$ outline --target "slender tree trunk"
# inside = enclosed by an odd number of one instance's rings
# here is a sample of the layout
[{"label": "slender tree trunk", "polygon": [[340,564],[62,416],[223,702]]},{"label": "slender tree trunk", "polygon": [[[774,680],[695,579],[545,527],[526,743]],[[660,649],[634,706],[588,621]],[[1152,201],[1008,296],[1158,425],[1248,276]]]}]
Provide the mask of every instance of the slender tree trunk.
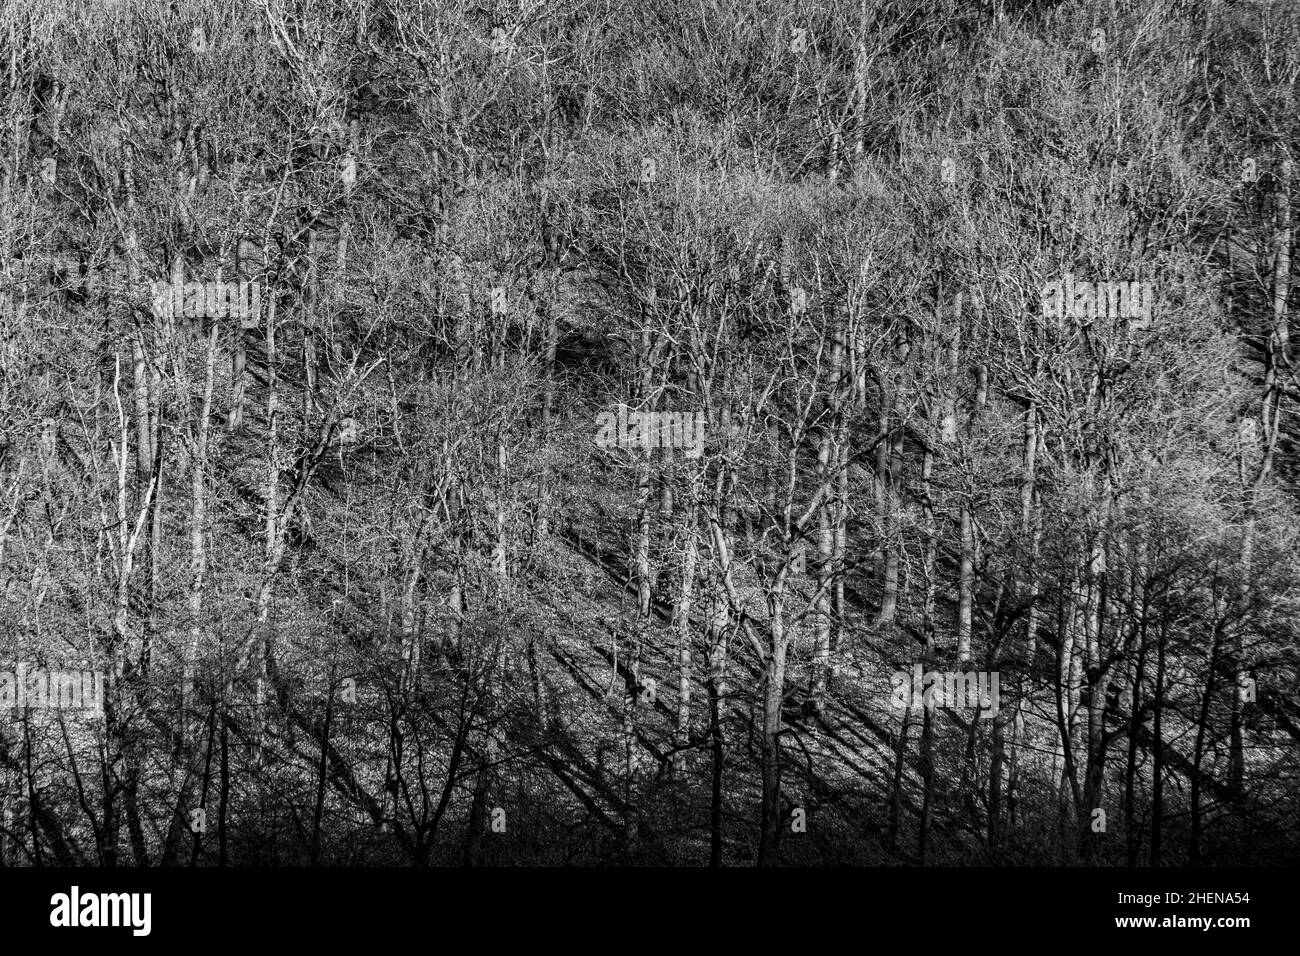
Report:
[{"label": "slender tree trunk", "polygon": [[769,657],[766,662],[763,683],[763,700],[761,755],[762,785],[761,834],[758,866],[776,865],[781,827],[781,740],[786,656],[788,644],[784,624],[783,597],[779,590],[769,595],[770,635]]},{"label": "slender tree trunk", "polygon": [[[1125,798],[1124,807],[1127,862],[1130,868],[1138,865],[1141,842],[1136,822],[1135,789],[1139,749],[1138,740],[1141,724],[1141,693],[1144,680],[1148,649],[1147,636],[1147,603],[1144,596],[1142,613],[1138,625],[1138,642],[1136,664],[1130,692],[1129,737],[1125,777]],[[1147,590],[1144,582],[1143,593]]]},{"label": "slender tree trunk", "polygon": [[[1203,786],[1203,773],[1202,768],[1206,745],[1210,706],[1216,687],[1216,679],[1224,641],[1224,632],[1227,626],[1224,616],[1225,611],[1223,599],[1216,592],[1215,601],[1216,609],[1210,655],[1194,744],[1189,798],[1191,819],[1189,861],[1193,866],[1201,862],[1202,850],[1203,808],[1201,798]],[[1216,581],[1213,585],[1217,591],[1221,583]]]},{"label": "slender tree trunk", "polygon": [[872,486],[879,537],[873,559],[875,578],[881,590],[880,605],[876,623],[891,623],[895,598],[888,591],[886,576],[887,555],[889,549],[888,480],[892,447],[890,441],[892,394],[882,379],[878,383],[877,429],[879,435],[885,436],[878,441],[875,451],[875,468]]},{"label": "slender tree trunk", "polygon": [[678,680],[677,708],[674,744],[676,751],[673,767],[679,773],[686,769],[686,755],[690,740],[690,713],[692,666],[692,632],[690,616],[693,602],[695,577],[697,569],[698,509],[699,483],[692,470],[689,480],[688,500],[683,529],[683,548],[681,578],[674,625],[677,633]]},{"label": "slender tree trunk", "polygon": [[1164,806],[1163,796],[1164,782],[1164,763],[1163,718],[1166,666],[1166,651],[1168,635],[1168,622],[1163,620],[1157,645],[1157,660],[1153,702],[1152,781],[1151,837],[1149,866],[1159,866],[1161,862]]},{"label": "slender tree trunk", "polygon": [[[816,623],[811,701],[813,707],[819,714],[824,706],[830,668],[834,608],[832,602],[834,583],[842,578],[842,571],[837,565],[837,541],[842,525],[841,504],[837,495],[835,500],[820,508],[817,515],[818,529],[817,535],[818,559],[816,571]],[[818,446],[817,473],[819,483],[831,480],[839,490],[839,475],[831,476],[831,469],[838,467],[843,451],[839,444],[841,433],[842,378],[844,362],[844,326],[838,318],[832,331],[833,342],[825,380],[827,420],[823,427]]]},{"label": "slender tree trunk", "polygon": [[[973,515],[973,488],[968,488],[959,508],[960,553],[959,568],[959,592],[957,630],[957,660],[963,668],[972,662],[972,642],[976,552],[977,548]],[[976,371],[976,393],[968,430],[973,431],[977,426],[987,398],[987,369],[981,364]],[[962,297],[958,295],[958,315],[960,316]]]},{"label": "slender tree trunk", "polygon": [[214,322],[209,332],[208,345],[204,369],[204,388],[194,435],[191,469],[190,560],[191,579],[187,607],[190,620],[190,632],[185,654],[182,687],[181,731],[183,740],[187,740],[192,723],[193,691],[195,676],[195,663],[202,644],[204,590],[207,561],[206,538],[206,488],[209,430],[214,382],[218,325]]},{"label": "slender tree trunk", "polygon": [[710,587],[708,592],[711,608],[708,623],[708,636],[710,651],[707,684],[709,708],[709,732],[711,751],[710,798],[710,867],[717,868],[723,866],[723,809],[725,760],[726,756],[723,717],[723,711],[728,693],[728,644],[730,617],[727,603],[715,568],[709,578]]},{"label": "slender tree trunk", "polygon": [[258,593],[255,611],[256,681],[254,749],[260,761],[264,727],[266,686],[269,659],[273,653],[269,622],[275,572],[279,567],[281,546],[279,421],[276,334],[276,304],[274,296],[269,296],[267,322],[265,331],[267,379],[266,414],[267,430],[267,456],[264,483],[264,532],[263,577]]}]

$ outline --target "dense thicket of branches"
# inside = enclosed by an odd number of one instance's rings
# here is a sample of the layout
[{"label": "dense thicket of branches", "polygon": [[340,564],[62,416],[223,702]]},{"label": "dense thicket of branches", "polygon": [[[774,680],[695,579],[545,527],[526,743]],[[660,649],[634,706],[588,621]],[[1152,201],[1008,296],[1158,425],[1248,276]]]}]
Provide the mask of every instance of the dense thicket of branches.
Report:
[{"label": "dense thicket of branches", "polygon": [[[963,2],[959,0],[562,0],[474,5],[455,0],[258,0],[239,4],[6,0],[0,25],[0,270],[0,667],[90,668],[108,675],[103,717],[33,707],[0,712],[0,857],[4,864],[990,862],[1294,862],[1300,844],[1296,352],[1289,338],[1300,11],[1286,0]],[[598,447],[598,415],[618,408],[704,415],[704,453]],[[913,668],[999,673],[999,711],[894,706],[890,675]],[[1043,314],[1041,289],[1069,273],[1079,282],[1138,281],[1155,292],[1151,319]],[[186,321],[155,311],[153,282],[258,282],[259,317]]]}]

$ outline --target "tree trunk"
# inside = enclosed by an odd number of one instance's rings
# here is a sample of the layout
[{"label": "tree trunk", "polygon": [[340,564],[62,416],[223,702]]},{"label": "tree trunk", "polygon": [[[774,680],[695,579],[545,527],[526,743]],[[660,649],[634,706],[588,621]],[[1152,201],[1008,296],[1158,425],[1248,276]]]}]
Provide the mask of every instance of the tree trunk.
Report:
[{"label": "tree trunk", "polygon": [[763,713],[761,751],[762,789],[761,832],[758,865],[763,866],[776,865],[781,829],[781,740],[787,639],[784,628],[782,595],[778,592],[769,597],[771,641],[763,679]]},{"label": "tree trunk", "polygon": [[218,326],[215,322],[210,329],[204,372],[204,390],[194,434],[191,469],[190,562],[191,580],[187,607],[190,620],[190,632],[185,655],[182,688],[181,740],[188,740],[192,721],[191,713],[196,660],[202,643],[204,590],[207,562],[206,539],[206,488],[209,430],[214,382]]}]

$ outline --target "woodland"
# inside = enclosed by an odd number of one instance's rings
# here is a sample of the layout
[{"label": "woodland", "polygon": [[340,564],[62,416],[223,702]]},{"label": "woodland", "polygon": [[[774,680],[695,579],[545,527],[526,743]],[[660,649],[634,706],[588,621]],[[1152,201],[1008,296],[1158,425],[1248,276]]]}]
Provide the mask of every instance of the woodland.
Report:
[{"label": "woodland", "polygon": [[[1284,0],[1,0],[0,8],[0,667],[100,675],[103,707],[0,706],[0,866],[1270,865],[1300,862],[1299,348],[1290,339],[1300,5]],[[915,671],[996,693],[995,705],[905,693]]]}]

